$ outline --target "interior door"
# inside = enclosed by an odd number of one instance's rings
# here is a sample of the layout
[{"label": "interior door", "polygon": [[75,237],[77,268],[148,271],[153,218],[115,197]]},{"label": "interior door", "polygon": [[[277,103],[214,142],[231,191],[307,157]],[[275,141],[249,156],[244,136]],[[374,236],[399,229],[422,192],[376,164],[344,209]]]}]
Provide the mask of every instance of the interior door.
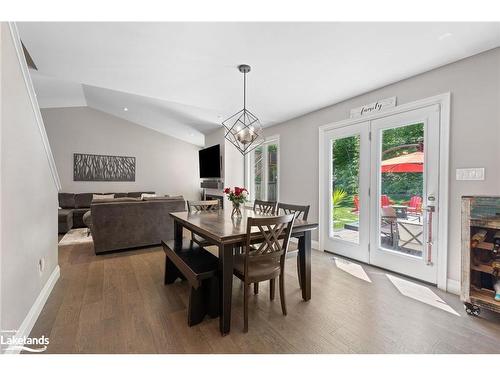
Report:
[{"label": "interior door", "polygon": [[437,284],[437,246],[439,193],[438,188],[439,160],[439,105],[433,105],[428,107],[385,117],[371,121],[371,176],[370,199],[371,208],[370,263],[409,276],[432,283]]},{"label": "interior door", "polygon": [[325,208],[325,216],[321,221],[325,250],[364,262],[369,262],[368,244],[369,240],[369,200],[368,196],[369,184],[369,154],[370,150],[369,143],[369,121],[333,130],[326,133],[324,148],[328,162],[322,174],[325,194],[322,203]]}]

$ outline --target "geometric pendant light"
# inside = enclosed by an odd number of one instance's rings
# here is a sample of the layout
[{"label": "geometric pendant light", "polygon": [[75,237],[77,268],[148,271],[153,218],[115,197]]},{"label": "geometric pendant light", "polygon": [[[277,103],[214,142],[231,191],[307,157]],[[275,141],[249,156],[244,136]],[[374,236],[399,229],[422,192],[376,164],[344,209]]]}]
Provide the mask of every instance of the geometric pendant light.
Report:
[{"label": "geometric pendant light", "polygon": [[263,129],[259,119],[246,108],[246,75],[252,68],[248,65],[243,64],[238,66],[239,71],[244,74],[243,91],[243,109],[239,111],[222,122],[225,129],[225,138],[229,141],[239,150],[242,155],[245,155],[263,143],[264,139],[262,135]]}]

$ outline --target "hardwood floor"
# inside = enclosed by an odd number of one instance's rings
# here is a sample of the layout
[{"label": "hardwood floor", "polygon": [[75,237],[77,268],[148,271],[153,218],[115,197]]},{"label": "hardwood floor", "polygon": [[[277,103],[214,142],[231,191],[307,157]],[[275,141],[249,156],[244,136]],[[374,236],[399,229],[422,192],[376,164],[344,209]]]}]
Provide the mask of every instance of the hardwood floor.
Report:
[{"label": "hardwood floor", "polygon": [[413,285],[420,290],[414,293],[417,299],[430,290],[444,301],[434,303],[438,306],[454,309],[460,316],[401,294],[389,279],[385,271],[365,265],[347,264],[357,272],[366,273],[366,277],[356,277],[336,265],[333,255],[314,251],[312,259],[312,299],[308,302],[302,302],[296,271],[295,258],[287,259],[286,281],[288,316],[282,316],[279,298],[269,301],[269,283],[262,283],[259,294],[251,295],[249,310],[249,333],[243,334],[243,286],[238,280],[234,280],[232,326],[230,335],[221,338],[218,327],[218,319],[206,320],[194,327],[188,327],[186,313],[188,285],[180,282],[167,286],[163,285],[164,254],[160,247],[98,256],[94,255],[92,245],[59,246],[61,276],[31,333],[32,338],[44,335],[51,339],[46,353],[500,353],[500,316],[485,311],[479,319],[466,316],[458,297],[412,281]]}]

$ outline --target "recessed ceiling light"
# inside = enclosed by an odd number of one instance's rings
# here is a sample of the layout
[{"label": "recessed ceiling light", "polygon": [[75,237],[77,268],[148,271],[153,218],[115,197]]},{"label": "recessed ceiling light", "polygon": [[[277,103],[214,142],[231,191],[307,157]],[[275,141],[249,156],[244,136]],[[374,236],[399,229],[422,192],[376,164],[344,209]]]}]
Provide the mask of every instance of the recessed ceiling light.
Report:
[{"label": "recessed ceiling light", "polygon": [[125,107],[122,109],[126,112],[129,110],[127,109],[129,108]]},{"label": "recessed ceiling light", "polygon": [[449,32],[445,33],[439,36],[438,39],[439,40],[441,41],[448,38],[452,36],[453,34]]}]

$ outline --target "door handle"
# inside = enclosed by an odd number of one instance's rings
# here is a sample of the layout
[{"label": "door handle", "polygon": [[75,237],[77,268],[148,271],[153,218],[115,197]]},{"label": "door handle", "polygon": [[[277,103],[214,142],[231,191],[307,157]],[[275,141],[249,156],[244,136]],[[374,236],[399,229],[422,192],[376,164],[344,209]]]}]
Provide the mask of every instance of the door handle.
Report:
[{"label": "door handle", "polygon": [[433,265],[432,259],[433,241],[432,226],[433,228],[433,214],[435,211],[435,206],[433,205],[429,205],[424,209],[427,213],[427,245],[426,264],[429,266]]}]

